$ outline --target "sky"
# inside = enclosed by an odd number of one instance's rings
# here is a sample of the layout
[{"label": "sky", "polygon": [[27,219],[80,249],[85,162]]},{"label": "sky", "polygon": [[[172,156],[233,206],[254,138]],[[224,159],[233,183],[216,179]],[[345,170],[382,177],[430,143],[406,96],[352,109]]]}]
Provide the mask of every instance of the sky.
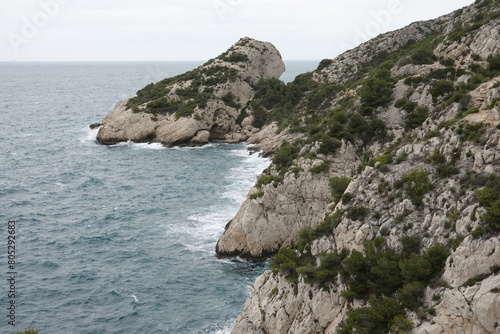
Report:
[{"label": "sky", "polygon": [[472,0],[324,0],[94,0],[0,0],[0,61],[144,61],[205,60],[215,57],[226,50],[241,38],[246,36],[273,43],[278,49],[285,60],[318,60],[334,57],[381,33],[401,28],[415,21],[432,19],[473,3]]}]

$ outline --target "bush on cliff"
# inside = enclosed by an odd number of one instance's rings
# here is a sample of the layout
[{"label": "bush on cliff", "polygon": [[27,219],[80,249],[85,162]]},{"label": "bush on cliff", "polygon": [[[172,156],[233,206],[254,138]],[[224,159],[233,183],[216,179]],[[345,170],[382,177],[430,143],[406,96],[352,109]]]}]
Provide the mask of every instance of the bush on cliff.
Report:
[{"label": "bush on cliff", "polygon": [[415,206],[421,206],[423,203],[423,197],[429,192],[433,189],[433,185],[430,181],[428,177],[430,173],[426,171],[420,170],[413,170],[405,175],[394,183],[394,188],[399,188],[403,187],[406,193],[410,198],[412,202]]},{"label": "bush on cliff", "polygon": [[488,230],[496,231],[500,231],[500,176],[491,173],[487,180],[486,185],[483,189],[477,190],[475,194],[478,201],[480,205],[484,207],[486,211],[482,218],[486,222]]},{"label": "bush on cliff", "polygon": [[393,82],[390,76],[389,68],[381,67],[371,76],[365,81],[360,91],[360,95],[362,106],[362,114],[369,114],[378,107],[387,105],[392,99],[392,94],[394,86]]},{"label": "bush on cliff", "polygon": [[411,59],[412,63],[417,65],[428,64],[433,64],[437,59],[433,52],[433,45],[431,44],[424,44],[419,48],[411,55]]},{"label": "bush on cliff", "polygon": [[419,106],[413,111],[408,113],[405,117],[405,128],[408,130],[414,129],[422,124],[429,116],[429,110],[427,107],[423,106]]},{"label": "bush on cliff", "polygon": [[346,320],[341,324],[339,333],[342,334],[363,333],[378,334],[384,334],[388,332],[391,323],[395,318],[406,315],[403,308],[396,299],[380,296],[382,297],[372,297],[369,301],[370,306],[352,309],[348,311]]},{"label": "bush on cliff", "polygon": [[342,197],[345,191],[349,185],[351,181],[351,179],[347,177],[333,177],[329,179],[329,183],[331,191],[332,196],[337,203]]},{"label": "bush on cliff", "polygon": [[275,152],[272,160],[273,164],[277,167],[281,174],[283,175],[292,164],[294,160],[298,157],[299,149],[297,145],[284,142]]}]

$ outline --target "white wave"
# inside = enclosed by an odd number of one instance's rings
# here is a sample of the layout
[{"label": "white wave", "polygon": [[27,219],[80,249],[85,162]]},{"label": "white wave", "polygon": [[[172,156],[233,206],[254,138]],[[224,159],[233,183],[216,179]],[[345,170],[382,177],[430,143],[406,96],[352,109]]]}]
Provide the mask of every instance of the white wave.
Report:
[{"label": "white wave", "polygon": [[134,303],[138,303],[139,301],[137,297],[134,295],[129,296],[132,297],[134,299]]},{"label": "white wave", "polygon": [[88,127],[84,129],[85,134],[84,137],[80,138],[80,142],[83,143],[96,143],[97,141],[96,139],[99,128],[91,129]]},{"label": "white wave", "polygon": [[[227,185],[218,196],[227,200],[218,203],[206,208],[200,208],[197,213],[192,214],[187,217],[189,223],[182,226],[176,226],[176,232],[187,235],[197,241],[184,245],[189,251],[213,254],[215,245],[220,236],[224,231],[226,225],[236,214],[251,187],[255,184],[257,177],[270,163],[269,159],[260,157],[256,154],[250,155],[247,149],[249,145],[230,146],[230,154],[234,156],[238,156],[237,165],[229,170],[229,173],[224,176]],[[216,145],[225,145],[223,144],[213,144]]]},{"label": "white wave", "polygon": [[200,146],[175,146],[170,148],[170,149],[175,150],[201,150],[215,147],[219,144],[215,143],[210,143]]},{"label": "white wave", "polygon": [[119,143],[114,145],[111,145],[111,147],[128,147],[132,149],[141,149],[160,150],[164,150],[168,148],[164,147],[161,143],[137,143],[133,141],[129,140],[128,141]]},{"label": "white wave", "polygon": [[240,204],[246,199],[246,195],[252,184],[249,184],[247,187],[243,188],[227,189],[222,195],[223,198],[227,198],[228,199],[232,202],[236,204]]},{"label": "white wave", "polygon": [[212,334],[230,334],[232,329],[233,328],[236,321],[236,319],[233,319],[228,321],[224,324],[223,328],[215,330]]},{"label": "white wave", "polygon": [[233,154],[244,158],[242,162],[239,166],[231,168],[231,172],[226,177],[230,182],[222,196],[231,200],[236,203],[241,204],[244,200],[249,190],[255,183],[258,176],[270,165],[270,159],[261,157],[256,154],[252,154],[246,149],[250,146],[248,145],[243,148],[238,150],[234,150]]},{"label": "white wave", "polygon": [[200,214],[196,214],[188,216],[189,220],[195,223],[191,229],[190,234],[200,240],[203,240],[211,243],[215,241],[222,232],[225,226],[228,222],[235,214],[237,210],[237,207],[226,207],[224,208],[214,208],[212,212],[204,213]]}]

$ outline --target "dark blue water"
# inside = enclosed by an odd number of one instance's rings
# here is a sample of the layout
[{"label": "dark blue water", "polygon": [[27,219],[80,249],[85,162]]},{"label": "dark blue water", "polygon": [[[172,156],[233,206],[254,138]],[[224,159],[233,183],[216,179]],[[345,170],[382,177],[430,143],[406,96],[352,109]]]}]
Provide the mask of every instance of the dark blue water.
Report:
[{"label": "dark blue water", "polygon": [[[202,62],[169,62],[165,63],[92,63],[0,64],[0,227],[1,269],[0,290],[0,332],[8,333],[32,327],[43,333],[227,333],[248,295],[248,290],[254,279],[267,268],[267,264],[217,259],[213,250],[226,224],[234,215],[257,176],[268,164],[267,160],[247,154],[247,145],[212,144],[199,148],[166,149],[156,144],[123,143],[109,148],[95,143],[95,132],[88,130],[88,124],[101,120],[119,100],[131,96],[145,85],[196,67]],[[16,219],[16,327],[7,324],[8,289],[7,274],[7,223]],[[288,81],[298,74],[314,68],[317,62],[292,62],[283,78]]]}]

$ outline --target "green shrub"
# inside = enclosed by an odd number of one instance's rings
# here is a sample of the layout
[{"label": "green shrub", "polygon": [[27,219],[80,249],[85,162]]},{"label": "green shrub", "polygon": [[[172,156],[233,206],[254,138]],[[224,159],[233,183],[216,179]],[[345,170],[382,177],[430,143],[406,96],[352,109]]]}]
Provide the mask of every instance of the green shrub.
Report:
[{"label": "green shrub", "polygon": [[399,164],[403,162],[407,159],[408,155],[407,153],[403,152],[402,154],[396,157],[395,164]]},{"label": "green shrub", "polygon": [[436,171],[439,177],[441,178],[445,178],[450,177],[459,173],[459,169],[458,168],[454,166],[455,160],[452,160],[448,165],[446,162],[446,157],[437,150],[435,150],[431,156],[429,158],[431,162],[435,165]]},{"label": "green shrub", "polygon": [[345,259],[342,263],[343,267],[343,277],[349,287],[348,291],[354,293],[356,297],[364,293],[370,289],[370,264],[366,258],[361,252],[352,249],[350,256]]},{"label": "green shrub", "polygon": [[343,260],[347,255],[347,251],[344,250],[339,253],[337,251],[330,253],[324,253],[320,255],[320,266],[316,266],[316,265],[312,263],[308,263],[305,265],[297,268],[297,273],[303,276],[306,283],[313,284],[319,284],[323,289],[328,290],[329,288],[329,284],[336,281],[338,274],[342,267],[341,264]]},{"label": "green shrub", "polygon": [[496,72],[500,72],[500,53],[499,53],[494,56],[490,56],[488,59],[488,69],[493,72],[496,73]]},{"label": "green shrub", "polygon": [[228,92],[228,93],[221,97],[221,100],[228,106],[238,109],[240,108],[240,105],[235,102],[235,96],[232,92]]},{"label": "green shrub", "polygon": [[341,147],[341,142],[337,140],[332,138],[329,136],[325,134],[322,138],[318,153],[325,154],[334,153],[338,150],[337,149]]},{"label": "green shrub", "polygon": [[423,305],[423,301],[424,293],[426,286],[422,282],[414,281],[404,285],[401,289],[398,290],[398,298],[402,305],[406,308],[411,310],[415,310]]},{"label": "green shrub", "polygon": [[441,178],[448,178],[459,173],[460,172],[458,168],[452,165],[442,164],[437,166],[436,165],[436,169],[437,175]]},{"label": "green shrub", "polygon": [[283,182],[283,177],[265,174],[261,174],[257,180],[257,181],[255,185],[257,188],[261,188],[263,185],[267,185],[268,184],[273,183],[273,186],[276,187],[281,183]]},{"label": "green shrub", "polygon": [[324,102],[326,100],[335,96],[336,86],[329,84],[324,84],[319,86],[311,93],[307,95],[306,102],[306,107],[308,111],[313,111],[320,107]]},{"label": "green shrub", "polygon": [[349,192],[345,192],[342,196],[342,203],[345,205],[349,203],[354,197],[354,195],[353,194]]},{"label": "green shrub", "polygon": [[328,171],[330,166],[330,162],[328,161],[323,161],[323,162],[315,166],[311,167],[309,171],[313,174],[317,174]]},{"label": "green shrub", "polygon": [[373,167],[378,162],[379,164],[380,162],[379,167],[392,163],[394,158],[395,154],[391,153],[388,153],[381,156],[374,158],[370,159],[368,162],[368,166],[372,166]]},{"label": "green shrub", "polygon": [[448,248],[432,250],[431,253],[427,252],[423,255],[412,254],[409,258],[404,260],[400,263],[401,273],[404,281],[408,283],[416,281],[424,283],[426,285],[430,284],[432,280],[441,274],[447,257],[449,254]]},{"label": "green shrub", "polygon": [[411,254],[420,254],[421,249],[421,245],[422,239],[418,235],[414,235],[412,236],[402,236],[401,241],[402,248],[401,250],[401,254],[402,258],[406,258],[410,257]]},{"label": "green shrub", "polygon": [[408,130],[414,129],[422,124],[429,116],[429,110],[427,107],[423,106],[418,106],[414,112],[411,112],[406,115],[405,120],[405,128]]},{"label": "green shrub", "polygon": [[440,80],[434,83],[429,91],[433,97],[437,98],[439,96],[444,96],[449,94],[453,92],[454,91],[454,87],[453,82],[446,80]]},{"label": "green shrub", "polygon": [[329,179],[329,183],[332,195],[333,198],[338,202],[341,198],[351,181],[351,179],[347,177],[333,177]]},{"label": "green shrub", "polygon": [[347,317],[341,324],[339,333],[342,334],[363,333],[370,334],[386,334],[389,330],[390,324],[393,324],[393,320],[397,318],[405,315],[404,309],[400,305],[395,298],[381,297],[375,298],[371,297],[369,301],[370,306],[352,309],[347,312]]},{"label": "green shrub", "polygon": [[272,269],[276,272],[280,272],[284,275],[291,281],[296,281],[298,277],[296,270],[299,257],[295,250],[286,247],[282,247],[275,256],[273,260],[270,261],[270,265]]},{"label": "green shrub", "polygon": [[347,218],[355,221],[358,220],[362,220],[368,215],[369,211],[366,207],[362,206],[354,206],[348,209],[346,217],[348,217]]},{"label": "green shrub", "polygon": [[259,128],[263,127],[267,122],[268,120],[268,113],[262,108],[258,106],[253,108],[252,114],[253,118],[252,125],[254,127]]},{"label": "green shrub", "polygon": [[245,62],[249,61],[248,55],[236,52],[231,52],[230,54],[222,58],[225,61],[233,63],[241,62]]},{"label": "green shrub", "polygon": [[438,243],[429,248],[423,255],[430,264],[431,266],[431,280],[437,278],[442,275],[444,271],[444,267],[446,260],[450,254],[449,249],[443,245]]},{"label": "green shrub", "polygon": [[458,129],[456,129],[456,133],[460,136],[461,140],[466,141],[473,140],[477,142],[479,142],[480,139],[485,132],[485,125],[480,123],[476,124],[464,123],[460,123]]},{"label": "green shrub", "polygon": [[442,154],[441,154],[438,149],[434,150],[432,155],[429,158],[433,164],[441,164],[446,163],[446,157]]},{"label": "green shrub", "polygon": [[349,291],[359,296],[370,291],[377,294],[390,295],[402,286],[402,280],[398,264],[400,257],[395,251],[387,247],[382,238],[378,238],[364,243],[364,254],[360,252],[353,250],[350,256],[343,261],[343,277],[348,287]]},{"label": "green shrub", "polygon": [[390,333],[395,334],[406,334],[410,332],[414,327],[414,325],[412,321],[408,319],[403,315],[398,315],[400,316],[396,316],[393,320],[392,319],[389,325],[390,327]]},{"label": "green shrub", "polygon": [[290,167],[294,159],[298,158],[299,149],[296,145],[285,142],[276,150],[272,159],[272,162],[281,170],[282,174]]},{"label": "green shrub", "polygon": [[478,200],[479,204],[485,208],[486,212],[482,218],[487,224],[488,228],[494,231],[500,231],[500,176],[492,174],[488,178],[486,182],[486,187],[475,192],[476,199]]},{"label": "green shrub", "polygon": [[407,111],[408,112],[413,112],[418,105],[417,103],[413,102],[406,98],[403,98],[395,102],[395,107],[400,108]]},{"label": "green shrub", "polygon": [[322,236],[326,236],[330,235],[335,228],[336,228],[341,221],[342,220],[343,212],[342,210],[338,210],[333,213],[330,213],[326,215],[324,220],[318,225],[314,228],[314,232],[315,238],[318,238]]},{"label": "green shrub", "polygon": [[489,207],[486,207],[486,212],[483,216],[484,221],[486,222],[491,229],[495,231],[499,231],[500,229],[500,200],[496,200],[496,201],[492,203]]},{"label": "green shrub", "polygon": [[409,196],[413,204],[417,206],[422,206],[423,197],[434,188],[428,177],[429,176],[429,172],[421,170],[414,170],[404,175],[400,180],[395,182],[394,187],[397,188],[403,186],[406,194]]},{"label": "green shrub", "polygon": [[253,200],[264,196],[265,192],[264,194],[264,191],[259,191],[259,192],[251,194],[249,197],[252,201]]},{"label": "green shrub", "polygon": [[315,239],[316,239],[315,230],[311,227],[308,226],[303,228],[299,231],[298,240],[296,244],[296,249],[300,250],[299,251],[299,252],[303,252],[306,247],[309,247],[311,242]]},{"label": "green shrub", "polygon": [[433,46],[429,44],[419,47],[416,51],[415,50],[411,56],[411,60],[412,64],[420,65],[425,64],[433,64],[437,59],[433,52]]},{"label": "green shrub", "polygon": [[380,68],[371,76],[365,81],[360,91],[360,94],[362,106],[362,110],[364,114],[368,114],[378,107],[387,105],[392,99],[392,94],[394,85],[390,75],[390,70],[386,68]]},{"label": "green shrub", "polygon": [[316,70],[319,71],[331,65],[333,61],[332,59],[324,59],[322,60],[321,60]]},{"label": "green shrub", "polygon": [[366,121],[361,115],[356,113],[357,114],[354,114],[349,117],[349,121],[347,127],[348,132],[355,138],[360,136],[368,130],[369,125]]}]

